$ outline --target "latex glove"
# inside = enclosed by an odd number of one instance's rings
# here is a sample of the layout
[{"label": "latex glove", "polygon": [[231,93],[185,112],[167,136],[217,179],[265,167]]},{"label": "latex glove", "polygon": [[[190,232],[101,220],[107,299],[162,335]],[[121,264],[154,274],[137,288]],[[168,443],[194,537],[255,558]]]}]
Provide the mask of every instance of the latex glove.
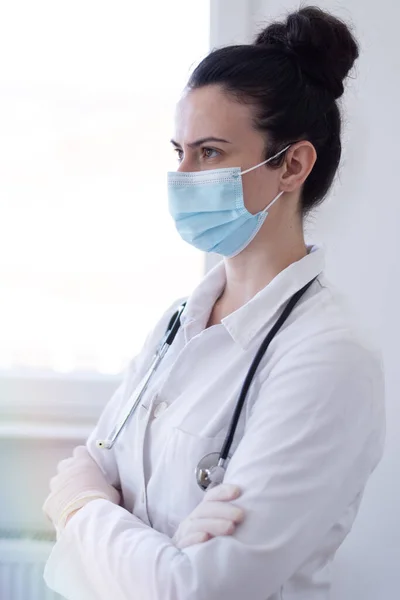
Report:
[{"label": "latex glove", "polygon": [[79,446],[74,449],[72,457],[60,461],[57,467],[57,475],[50,480],[50,488],[51,492],[45,501],[42,509],[53,523],[58,535],[64,527],[69,516],[90,501],[99,498],[108,500],[116,504],[120,503],[120,493],[106,481],[104,474],[98,465],[92,458],[85,446]]},{"label": "latex glove", "polygon": [[204,542],[213,537],[224,535],[231,535],[236,530],[236,525],[242,521],[244,517],[244,511],[240,508],[229,502],[239,497],[241,493],[240,489],[236,486],[231,484],[221,484],[207,491],[201,503],[192,512],[179,526],[173,538],[174,544],[181,549],[194,544]]}]

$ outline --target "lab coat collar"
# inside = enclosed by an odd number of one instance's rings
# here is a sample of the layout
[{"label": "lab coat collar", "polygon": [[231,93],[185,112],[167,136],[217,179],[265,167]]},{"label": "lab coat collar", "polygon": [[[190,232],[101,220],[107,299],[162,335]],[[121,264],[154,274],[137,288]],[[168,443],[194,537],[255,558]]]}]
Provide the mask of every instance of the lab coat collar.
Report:
[{"label": "lab coat collar", "polygon": [[207,325],[211,311],[216,301],[223,292],[226,282],[226,276],[224,263],[220,262],[204,276],[200,283],[192,293],[187,302],[186,307],[182,315],[181,320],[182,327],[187,333],[186,338],[192,337],[203,330]]},{"label": "lab coat collar", "polygon": [[[274,278],[271,282],[244,305],[223,319],[222,324],[235,342],[239,344],[242,349],[247,349],[253,339],[265,326],[270,325],[273,318],[277,318],[277,313],[292,295],[314,278],[321,274],[324,268],[324,251],[316,246],[310,246],[308,255],[286,268]],[[212,307],[224,289],[226,282],[225,264],[221,262],[208,273],[193,293],[188,301],[186,309],[182,317],[182,324],[191,338],[206,327]]]},{"label": "lab coat collar", "polygon": [[254,338],[267,324],[270,328],[278,317],[278,313],[292,296],[314,278],[321,274],[324,268],[324,253],[322,249],[313,246],[308,248],[309,252],[305,257],[293,263],[276,276],[268,285],[259,292],[247,303],[223,319],[222,323],[230,334],[234,341],[238,343],[243,349],[247,349]]}]

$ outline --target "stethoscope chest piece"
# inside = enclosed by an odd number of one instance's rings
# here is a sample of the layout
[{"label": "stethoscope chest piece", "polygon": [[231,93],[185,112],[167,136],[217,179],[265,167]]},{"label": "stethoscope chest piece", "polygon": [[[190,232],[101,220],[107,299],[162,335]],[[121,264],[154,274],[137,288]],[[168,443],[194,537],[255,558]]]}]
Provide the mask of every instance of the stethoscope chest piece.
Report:
[{"label": "stethoscope chest piece", "polygon": [[214,452],[206,455],[200,460],[195,470],[196,480],[201,490],[205,491],[214,487],[223,481],[225,470],[225,468],[219,465],[220,459],[220,452]]}]

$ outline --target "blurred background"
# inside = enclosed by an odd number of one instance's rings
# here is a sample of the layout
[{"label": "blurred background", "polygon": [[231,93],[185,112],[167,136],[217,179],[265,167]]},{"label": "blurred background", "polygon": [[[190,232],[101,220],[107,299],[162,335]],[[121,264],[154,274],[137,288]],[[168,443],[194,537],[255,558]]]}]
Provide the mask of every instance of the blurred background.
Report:
[{"label": "blurred background", "polygon": [[[204,255],[181,241],[168,214],[165,172],[176,168],[176,158],[170,148],[174,106],[191,70],[210,48],[248,41],[270,20],[300,6],[288,0],[251,0],[93,1],[16,0],[0,4],[0,585],[0,600],[39,600],[56,598],[42,583],[43,564],[52,546],[53,532],[40,510],[57,463],[86,438],[120,380],[123,367],[138,350],[157,319],[175,299],[189,294],[216,258]],[[400,544],[400,426],[398,353],[400,290],[398,283],[400,249],[397,168],[400,96],[398,22],[400,7],[391,0],[348,0],[341,2],[330,0],[312,2],[353,23],[362,52],[344,99],[343,159],[340,174],[326,203],[307,223],[307,237],[327,248],[327,276],[347,294],[384,353],[387,388],[388,434],[386,456],[371,480],[355,528],[340,551],[334,575],[334,600],[379,600],[398,597]]]}]

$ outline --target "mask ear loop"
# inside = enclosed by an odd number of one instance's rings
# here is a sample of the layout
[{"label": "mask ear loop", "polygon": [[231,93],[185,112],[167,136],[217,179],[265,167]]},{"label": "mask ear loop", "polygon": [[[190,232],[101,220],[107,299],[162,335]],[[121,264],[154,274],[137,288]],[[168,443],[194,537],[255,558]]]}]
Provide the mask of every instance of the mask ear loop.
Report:
[{"label": "mask ear loop", "polygon": [[261,213],[266,213],[269,209],[284,193],[284,191],[280,191],[277,196],[272,200],[270,204],[268,204],[266,208],[261,211]]},{"label": "mask ear loop", "polygon": [[244,171],[241,171],[240,175],[243,175],[265,164],[266,164],[279,156],[285,152],[290,148],[291,144],[289,144],[289,145],[271,157],[260,163]]},{"label": "mask ear loop", "polygon": [[[291,144],[289,144],[289,145],[271,157],[264,161],[246,170],[241,172],[241,176],[271,161],[279,156],[285,152],[290,148]],[[284,191],[282,191],[278,193],[278,194],[267,206],[266,208],[262,210],[260,214],[266,213],[271,206],[283,195]]]}]

